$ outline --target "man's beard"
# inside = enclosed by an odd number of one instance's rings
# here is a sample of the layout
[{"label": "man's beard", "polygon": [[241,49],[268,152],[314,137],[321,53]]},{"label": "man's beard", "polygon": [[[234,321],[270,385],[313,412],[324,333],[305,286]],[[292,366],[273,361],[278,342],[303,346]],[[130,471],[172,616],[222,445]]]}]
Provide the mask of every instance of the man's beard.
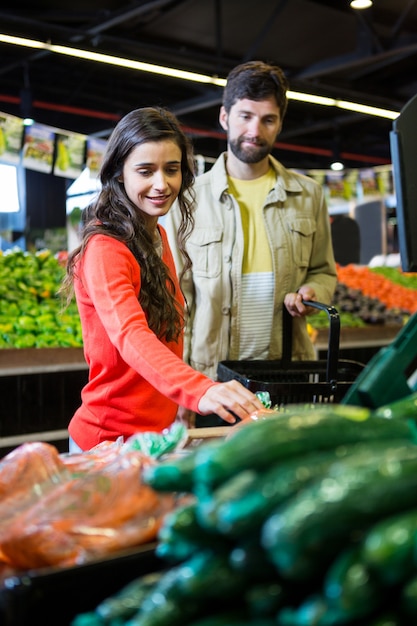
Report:
[{"label": "man's beard", "polygon": [[242,148],[242,144],[244,140],[241,137],[237,139],[228,141],[231,151],[236,158],[245,163],[250,164],[261,162],[264,158],[270,154],[272,147],[266,143],[260,145],[252,144],[252,148],[249,149],[248,147]]}]

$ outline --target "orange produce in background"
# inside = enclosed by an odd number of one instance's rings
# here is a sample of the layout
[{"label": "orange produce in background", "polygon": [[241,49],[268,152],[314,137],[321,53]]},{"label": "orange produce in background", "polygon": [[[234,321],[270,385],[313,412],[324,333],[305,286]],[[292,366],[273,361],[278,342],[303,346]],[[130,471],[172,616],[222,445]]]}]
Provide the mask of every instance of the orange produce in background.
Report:
[{"label": "orange produce in background", "polygon": [[368,267],[350,264],[345,266],[337,265],[337,274],[338,282],[343,284],[350,288],[359,290],[365,295],[372,298],[376,298],[388,307],[393,309],[397,308],[406,311],[412,314],[417,311],[417,295],[416,290],[395,283],[379,273],[374,271]]}]

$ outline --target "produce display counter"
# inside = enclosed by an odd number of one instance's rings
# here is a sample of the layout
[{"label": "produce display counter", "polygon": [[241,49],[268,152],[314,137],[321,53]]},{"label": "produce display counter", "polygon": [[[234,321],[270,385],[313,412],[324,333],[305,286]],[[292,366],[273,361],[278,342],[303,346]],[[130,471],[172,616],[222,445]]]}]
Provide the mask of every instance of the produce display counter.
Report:
[{"label": "produce display counter", "polygon": [[[378,348],[389,344],[396,336],[402,327],[399,325],[370,325],[367,327],[341,327],[340,332],[340,350],[348,349],[374,347]],[[317,350],[323,350],[327,348],[328,342],[328,334],[327,329],[319,330],[315,343]]]},{"label": "produce display counter", "polygon": [[0,398],[2,419],[0,423],[0,457],[25,441],[38,440],[52,442],[62,451],[66,451],[68,444],[67,426],[72,414],[80,403],[80,392],[88,377],[88,369],[84,357],[82,348],[30,348],[26,349],[0,349]]},{"label": "produce display counter", "polygon": [[[68,422],[80,402],[80,392],[88,377],[88,369],[82,348],[29,348],[25,349],[0,349],[0,398],[2,419],[0,423],[0,457],[25,441],[42,439],[54,443],[62,451],[66,451]],[[390,344],[402,327],[394,325],[371,325],[366,328],[341,328],[340,337],[340,358],[354,359],[365,364],[382,347]],[[318,330],[315,346],[320,359],[325,359],[328,343],[328,333],[326,329]]]},{"label": "produce display counter", "polygon": [[0,350],[0,376],[10,376],[14,375],[43,373],[82,370],[87,369],[82,348],[29,348],[25,349],[4,349]]},{"label": "produce display counter", "polygon": [[[9,376],[27,374],[51,373],[86,370],[87,368],[82,348],[30,348],[26,349],[6,349],[0,350],[0,376]],[[342,327],[340,331],[340,350],[373,347],[378,348],[389,344],[396,336],[402,327],[398,325],[372,325],[368,327],[346,328]],[[326,349],[328,344],[328,333],[326,328],[318,331],[315,343],[317,350],[321,351]]]},{"label": "produce display counter", "polygon": [[69,626],[76,615],[81,612],[92,610],[105,598],[112,595],[136,577],[155,571],[161,570],[166,564],[155,555],[155,544],[147,544],[134,549],[127,550],[105,558],[69,568],[46,568],[42,570],[30,571],[8,577],[0,585],[0,623],[4,626],[26,626],[31,623],[38,623],[44,626]]},{"label": "produce display counter", "polygon": [[[382,325],[377,324],[366,327],[345,327],[341,326],[340,332],[339,355],[339,359],[348,359],[362,363],[366,365],[373,356],[382,348],[389,345],[395,338],[403,326],[397,325]],[[315,348],[319,359],[326,359],[328,347],[328,333],[327,329],[320,329],[315,340]]]}]

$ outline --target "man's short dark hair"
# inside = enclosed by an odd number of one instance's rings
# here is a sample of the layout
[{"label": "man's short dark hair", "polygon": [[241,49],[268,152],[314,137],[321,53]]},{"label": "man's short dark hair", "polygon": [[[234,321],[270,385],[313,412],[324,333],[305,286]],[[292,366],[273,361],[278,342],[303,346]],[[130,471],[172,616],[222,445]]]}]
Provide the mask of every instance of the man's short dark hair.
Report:
[{"label": "man's short dark hair", "polygon": [[280,110],[281,120],[283,119],[287,109],[287,92],[289,85],[286,77],[282,69],[277,65],[259,61],[251,61],[239,65],[232,69],[227,78],[227,83],[224,89],[223,98],[223,105],[229,114],[231,108],[238,100],[245,99],[260,101],[273,96],[276,100],[278,106]]}]

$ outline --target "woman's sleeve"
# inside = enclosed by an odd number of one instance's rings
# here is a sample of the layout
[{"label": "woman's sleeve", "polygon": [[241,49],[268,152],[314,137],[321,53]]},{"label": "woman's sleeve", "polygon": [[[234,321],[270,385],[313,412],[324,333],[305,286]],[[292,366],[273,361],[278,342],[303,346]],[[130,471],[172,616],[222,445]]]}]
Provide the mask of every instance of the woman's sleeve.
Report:
[{"label": "woman's sleeve", "polygon": [[108,335],[111,342],[118,350],[125,362],[163,394],[178,404],[196,412],[201,397],[214,382],[189,366],[155,335],[148,325],[145,314],[137,298],[140,287],[140,272],[136,261],[131,253],[123,243],[107,237],[95,237],[89,243],[83,259],[82,282]]}]

